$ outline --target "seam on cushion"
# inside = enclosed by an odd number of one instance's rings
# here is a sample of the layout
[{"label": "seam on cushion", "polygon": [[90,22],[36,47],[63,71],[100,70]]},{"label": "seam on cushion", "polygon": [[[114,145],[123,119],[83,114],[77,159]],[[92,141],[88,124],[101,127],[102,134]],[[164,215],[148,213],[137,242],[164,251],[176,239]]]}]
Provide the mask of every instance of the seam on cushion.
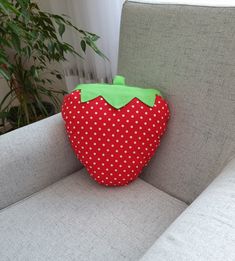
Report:
[{"label": "seam on cushion", "polygon": [[45,190],[49,189],[48,188],[53,186],[65,179],[78,172],[82,170],[84,167],[82,166],[81,168],[70,174],[58,180],[43,188],[33,193],[26,197],[24,197],[24,198],[9,205],[1,209],[0,210],[0,214],[6,210],[12,207],[19,205],[23,202],[36,195],[39,194]]},{"label": "seam on cushion", "polygon": [[29,195],[22,198],[14,202],[9,204],[9,202],[6,207],[0,208],[0,214],[1,212],[1,211],[21,201],[28,198],[29,197],[30,197],[35,194],[36,194],[41,191],[52,185],[69,176],[76,172],[80,171],[80,170],[85,167],[81,164],[80,164],[79,168],[74,170],[74,172],[73,173],[69,173],[58,179],[49,184],[45,185],[47,186],[42,186],[42,188],[38,190],[37,190]]},{"label": "seam on cushion", "polygon": [[[85,169],[83,166],[82,168],[75,172],[65,177],[64,177],[48,186],[26,197],[14,203],[9,205],[6,207],[2,209],[0,209],[0,214],[15,206],[22,204],[25,201],[33,197],[38,194],[39,194],[45,190],[46,190],[50,187],[54,186],[55,185],[63,180],[64,180],[72,175],[77,174],[75,173],[82,171],[80,170]],[[157,188],[151,184],[147,182],[141,178],[139,178],[140,180],[149,186],[161,192],[171,199],[173,199],[178,202],[176,203],[185,204],[187,208],[188,204],[183,201],[176,198],[165,192],[164,191]]]},{"label": "seam on cushion", "polygon": [[230,8],[235,9],[235,6],[217,6],[203,5],[189,4],[181,3],[183,4],[179,3],[153,3],[147,2],[145,3],[132,0],[127,0],[124,4],[124,5],[129,3],[131,4],[148,5],[157,6],[155,5],[160,6],[178,6],[191,7],[208,8]]},{"label": "seam on cushion", "polygon": [[182,203],[186,205],[187,207],[191,204],[189,204],[186,202],[172,195],[167,192],[166,192],[163,190],[154,186],[154,185],[146,181],[140,176],[139,175],[139,179],[143,180],[142,181],[155,189],[156,189],[161,192],[165,194],[171,198],[172,198],[177,201],[177,202]]},{"label": "seam on cushion", "polygon": [[160,187],[156,187],[155,185],[150,183],[146,181],[140,176],[139,177],[139,178],[148,184],[154,187],[154,188],[159,190],[173,198],[187,205],[188,206],[192,203],[184,201],[174,195],[170,193],[165,191],[164,189]]}]

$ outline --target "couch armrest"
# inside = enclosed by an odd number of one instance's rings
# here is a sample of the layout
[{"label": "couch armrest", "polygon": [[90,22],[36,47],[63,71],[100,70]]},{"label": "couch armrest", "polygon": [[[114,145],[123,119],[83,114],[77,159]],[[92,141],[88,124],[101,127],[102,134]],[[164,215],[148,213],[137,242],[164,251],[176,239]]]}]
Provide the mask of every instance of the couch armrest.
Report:
[{"label": "couch armrest", "polygon": [[0,136],[0,209],[28,196],[53,183],[65,176],[70,174],[82,167],[81,163],[76,158],[71,148],[65,132],[64,124],[60,113],[44,120],[16,130],[7,134]]},{"label": "couch armrest", "polygon": [[220,175],[176,220],[162,235],[146,253],[142,258],[141,261],[195,261],[235,261],[235,158],[227,165]]}]

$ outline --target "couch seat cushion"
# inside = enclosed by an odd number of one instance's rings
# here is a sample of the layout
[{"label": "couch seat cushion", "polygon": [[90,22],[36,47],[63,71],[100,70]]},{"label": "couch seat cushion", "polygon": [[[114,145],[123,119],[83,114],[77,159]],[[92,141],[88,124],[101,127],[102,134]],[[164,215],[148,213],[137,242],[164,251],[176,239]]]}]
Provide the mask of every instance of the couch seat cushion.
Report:
[{"label": "couch seat cushion", "polygon": [[89,177],[84,168],[39,192],[5,209],[0,212],[0,250],[1,260],[25,260],[48,260],[94,260],[98,261],[113,260],[138,260],[170,224],[188,205],[159,190],[139,178],[127,187],[107,188],[97,184]]}]

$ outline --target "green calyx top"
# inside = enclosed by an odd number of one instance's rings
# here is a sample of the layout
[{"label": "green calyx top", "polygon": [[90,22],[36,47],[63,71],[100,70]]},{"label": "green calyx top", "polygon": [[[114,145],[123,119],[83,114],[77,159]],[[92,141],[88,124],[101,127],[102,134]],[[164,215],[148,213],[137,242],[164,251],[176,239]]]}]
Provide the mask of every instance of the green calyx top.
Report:
[{"label": "green calyx top", "polygon": [[86,102],[100,96],[104,98],[106,102],[113,106],[114,108],[118,109],[125,106],[127,104],[134,98],[138,98],[142,102],[150,107],[154,106],[156,96],[162,96],[159,90],[153,89],[147,89],[125,85],[125,78],[121,76],[115,76],[114,81],[113,79],[113,84],[105,84],[101,83],[91,84],[81,84],[76,87],[75,90],[81,90],[81,101]]}]

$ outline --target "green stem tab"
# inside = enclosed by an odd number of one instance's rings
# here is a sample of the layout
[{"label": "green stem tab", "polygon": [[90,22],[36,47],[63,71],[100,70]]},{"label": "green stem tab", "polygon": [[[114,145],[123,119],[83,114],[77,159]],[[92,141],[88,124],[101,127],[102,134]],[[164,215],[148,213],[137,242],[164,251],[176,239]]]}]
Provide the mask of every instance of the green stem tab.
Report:
[{"label": "green stem tab", "polygon": [[113,106],[114,108],[118,109],[125,106],[127,104],[133,99],[136,98],[142,102],[150,107],[153,107],[155,102],[156,96],[162,96],[159,90],[153,89],[147,89],[131,86],[125,85],[125,78],[122,76],[115,76],[112,84],[97,83],[95,84],[81,84],[76,87],[75,90],[81,90],[81,101],[86,102],[96,98],[100,96],[104,98],[106,102]]}]

